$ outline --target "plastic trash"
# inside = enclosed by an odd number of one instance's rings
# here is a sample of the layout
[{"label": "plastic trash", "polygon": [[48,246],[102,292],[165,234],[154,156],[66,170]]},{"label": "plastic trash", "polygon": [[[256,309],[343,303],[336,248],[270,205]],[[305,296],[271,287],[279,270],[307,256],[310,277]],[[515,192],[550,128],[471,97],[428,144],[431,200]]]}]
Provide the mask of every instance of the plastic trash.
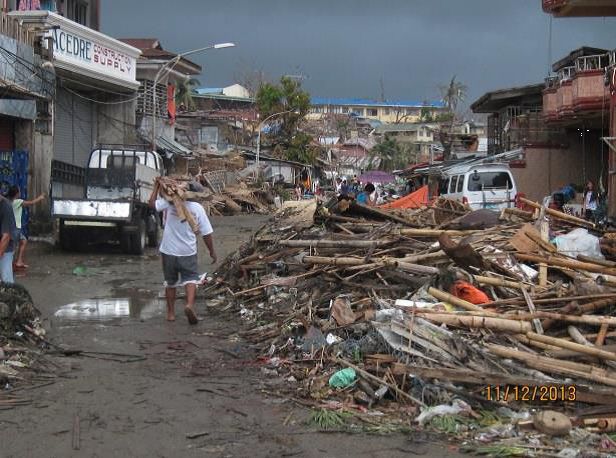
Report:
[{"label": "plastic trash", "polygon": [[583,255],[599,259],[605,259],[601,252],[599,238],[591,234],[589,234],[587,229],[577,228],[567,234],[556,237],[553,241],[556,245],[558,252],[574,257],[578,255]]},{"label": "plastic trash", "polygon": [[85,276],[88,274],[88,270],[87,267],[80,265],[81,266],[77,266],[72,270],[73,275],[80,276]]},{"label": "plastic trash", "polygon": [[346,368],[336,372],[330,377],[329,381],[329,385],[334,388],[346,388],[353,385],[356,380],[356,373],[354,369],[350,368]]},{"label": "plastic trash", "polygon": [[451,405],[443,404],[427,408],[415,419],[421,426],[433,418],[440,416],[451,415],[455,415],[464,412],[471,412],[472,408],[464,401],[459,399],[455,399]]}]

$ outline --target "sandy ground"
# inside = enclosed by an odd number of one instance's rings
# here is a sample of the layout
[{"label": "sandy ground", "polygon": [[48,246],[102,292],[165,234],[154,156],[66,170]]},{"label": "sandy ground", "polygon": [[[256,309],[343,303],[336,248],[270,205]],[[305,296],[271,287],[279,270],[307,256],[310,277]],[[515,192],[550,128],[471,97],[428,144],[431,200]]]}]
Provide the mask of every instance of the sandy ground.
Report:
[{"label": "sandy ground", "polygon": [[[23,392],[34,402],[30,405],[0,412],[0,457],[60,457],[73,456],[106,457],[148,456],[319,457],[390,457],[417,455],[440,457],[459,455],[446,442],[437,443],[421,434],[384,436],[363,434],[320,433],[305,424],[308,411],[272,393],[272,386],[261,373],[251,347],[236,335],[238,324],[228,317],[207,311],[204,303],[197,304],[203,320],[196,326],[189,327],[178,306],[176,323],[167,323],[164,318],[164,303],[157,298],[161,287],[160,261],[154,248],[141,257],[125,256],[108,246],[93,248],[88,254],[68,254],[44,244],[32,243],[28,251],[29,272],[16,280],[29,289],[44,317],[49,338],[59,344],[87,351],[133,354],[144,358],[131,363],[91,357],[53,358],[56,363],[68,369],[56,383]],[[267,220],[262,216],[213,218],[216,244],[220,260],[250,237],[253,230]],[[72,450],[72,429],[77,417],[80,430],[79,450]],[[199,262],[204,271],[214,272],[203,252]],[[73,268],[85,266],[85,276],[73,275]],[[197,432],[199,437],[187,438]]]}]

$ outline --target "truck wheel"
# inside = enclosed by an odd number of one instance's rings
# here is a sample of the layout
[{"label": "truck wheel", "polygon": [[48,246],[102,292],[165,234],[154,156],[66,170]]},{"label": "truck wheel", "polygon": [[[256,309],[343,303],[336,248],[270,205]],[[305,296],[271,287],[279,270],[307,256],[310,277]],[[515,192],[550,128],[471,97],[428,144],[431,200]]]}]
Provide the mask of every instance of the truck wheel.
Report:
[{"label": "truck wheel", "polygon": [[59,244],[62,250],[72,252],[76,252],[85,251],[88,245],[87,243],[87,239],[84,239],[85,233],[74,228],[68,230],[62,221],[59,228]]},{"label": "truck wheel", "polygon": [[67,251],[71,251],[70,235],[64,224],[64,221],[60,221],[59,230],[59,244],[62,250]]},{"label": "truck wheel", "polygon": [[141,218],[137,223],[137,231],[128,233],[130,239],[128,252],[131,254],[143,254],[147,241],[147,235],[145,227],[145,221]]},{"label": "truck wheel", "polygon": [[160,229],[159,224],[159,220],[158,215],[154,214],[148,216],[148,223],[150,223],[150,227],[147,236],[147,245],[150,247],[157,247],[159,242],[159,235]]}]

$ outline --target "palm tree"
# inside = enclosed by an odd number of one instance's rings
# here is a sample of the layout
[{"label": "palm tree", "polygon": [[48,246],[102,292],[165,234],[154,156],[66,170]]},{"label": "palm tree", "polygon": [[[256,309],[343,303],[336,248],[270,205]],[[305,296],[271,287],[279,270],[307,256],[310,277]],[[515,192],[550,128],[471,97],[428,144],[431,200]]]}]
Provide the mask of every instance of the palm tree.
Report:
[{"label": "palm tree", "polygon": [[195,108],[195,104],[193,99],[193,95],[196,88],[202,84],[197,79],[193,78],[186,78],[177,84],[175,95],[175,100],[178,107],[179,108],[183,107],[184,110],[189,111]]},{"label": "palm tree", "polygon": [[449,130],[449,135],[444,135],[441,130],[440,138],[444,148],[444,160],[448,159],[451,153],[453,138],[452,138],[456,115],[456,111],[459,104],[465,100],[467,91],[467,86],[457,81],[455,74],[447,85],[441,85],[439,88],[442,96],[442,100],[451,115],[451,120]]}]

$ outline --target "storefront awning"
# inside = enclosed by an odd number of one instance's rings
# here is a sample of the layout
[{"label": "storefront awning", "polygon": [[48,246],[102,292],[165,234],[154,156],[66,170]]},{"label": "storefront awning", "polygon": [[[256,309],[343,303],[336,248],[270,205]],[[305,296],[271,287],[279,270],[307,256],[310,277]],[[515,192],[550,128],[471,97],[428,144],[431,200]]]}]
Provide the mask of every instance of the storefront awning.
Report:
[{"label": "storefront awning", "polygon": [[167,139],[169,138],[159,137],[156,141],[156,145],[159,149],[163,150],[168,153],[173,154],[184,156],[192,156],[192,151],[179,143],[173,140]]}]

